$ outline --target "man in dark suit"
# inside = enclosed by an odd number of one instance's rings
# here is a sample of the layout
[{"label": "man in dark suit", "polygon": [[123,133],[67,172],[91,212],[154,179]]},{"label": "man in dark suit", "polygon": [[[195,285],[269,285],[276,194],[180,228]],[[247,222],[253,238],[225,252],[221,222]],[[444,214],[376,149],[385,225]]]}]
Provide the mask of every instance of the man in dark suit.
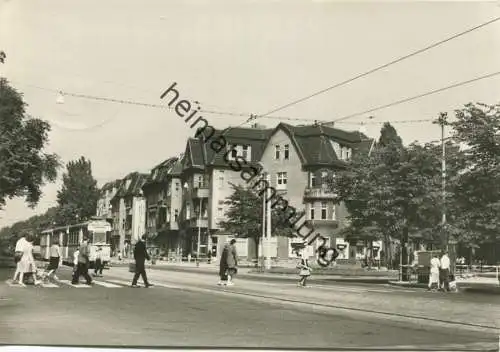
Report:
[{"label": "man in dark suit", "polygon": [[92,279],[88,273],[89,265],[89,261],[90,249],[87,236],[85,236],[81,245],[80,244],[78,259],[77,267],[74,273],[71,283],[75,285],[79,283],[79,277],[84,276],[87,285],[92,285]]},{"label": "man in dark suit", "polygon": [[146,288],[153,286],[148,282],[146,273],[145,268],[145,260],[150,260],[150,257],[147,251],[145,243],[145,236],[142,236],[136,244],[134,249],[135,269],[135,274],[132,283],[132,287],[139,287],[137,283],[139,276],[142,276],[143,281]]}]

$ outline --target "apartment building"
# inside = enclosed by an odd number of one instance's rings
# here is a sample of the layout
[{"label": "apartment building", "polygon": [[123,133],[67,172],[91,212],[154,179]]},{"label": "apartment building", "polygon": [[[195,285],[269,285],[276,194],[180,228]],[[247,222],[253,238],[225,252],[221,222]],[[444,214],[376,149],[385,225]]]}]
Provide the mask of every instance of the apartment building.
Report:
[{"label": "apartment building", "polygon": [[142,191],[142,187],[149,175],[133,172],[121,180],[120,186],[114,197],[110,201],[113,220],[112,243],[114,249],[121,252],[125,255],[130,253],[131,248],[145,232],[146,202]]},{"label": "apartment building", "polygon": [[[241,178],[240,173],[232,170],[224,159],[224,155],[228,153],[227,158],[243,157],[250,164],[258,162],[262,155],[264,145],[272,130],[263,128],[256,125],[252,128],[230,128],[223,130],[216,130],[210,140],[215,140],[222,136],[227,143],[223,150],[218,153],[212,149],[208,143],[203,143],[202,135],[199,139],[191,138],[187,142],[181,178],[184,194],[181,215],[181,225],[185,230],[184,236],[185,254],[189,253],[194,254],[198,249],[198,236],[200,240],[200,256],[206,256],[210,250],[217,257],[227,239],[235,234],[224,233],[219,226],[219,222],[225,218],[226,207],[224,203],[232,192],[231,184],[240,185],[246,183]],[[240,257],[248,257],[255,250],[253,243],[244,239],[238,239],[237,245]]]},{"label": "apartment building", "polygon": [[149,176],[142,187],[143,192],[146,202],[146,231],[149,241],[156,246],[169,257],[177,257],[181,255],[181,245],[178,220],[180,211],[182,206],[182,191],[180,177],[182,170],[182,164],[183,156],[179,157],[173,157],[166,160],[153,168]]},{"label": "apartment building", "polygon": [[97,202],[96,217],[104,218],[109,221],[113,219],[113,215],[112,211],[111,202],[112,199],[116,194],[121,184],[121,180],[117,180],[110,182],[106,183],[100,190],[100,197]]},{"label": "apartment building", "polygon": [[[341,252],[341,257],[347,260],[350,255],[349,244],[336,234],[344,226],[347,213],[345,207],[341,204],[335,204],[333,200],[334,194],[329,190],[326,180],[340,170],[345,169],[346,163],[354,153],[367,152],[373,141],[359,132],[349,132],[330,127],[315,125],[296,126],[280,123],[272,132],[260,160],[271,177],[271,184],[283,198],[298,210],[305,211],[305,220],[326,238],[328,246],[336,246]],[[304,242],[300,238],[292,239],[282,237],[277,239],[275,256],[279,258],[293,257],[293,242]],[[314,255],[315,250],[320,243],[316,243],[306,248],[305,252],[310,256]]]}]

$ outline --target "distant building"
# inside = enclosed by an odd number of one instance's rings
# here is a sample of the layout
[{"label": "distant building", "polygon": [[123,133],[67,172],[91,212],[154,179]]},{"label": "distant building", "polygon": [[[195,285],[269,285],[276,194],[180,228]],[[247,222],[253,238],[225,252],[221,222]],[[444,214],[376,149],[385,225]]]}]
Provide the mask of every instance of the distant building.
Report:
[{"label": "distant building", "polygon": [[177,257],[181,255],[181,239],[179,233],[179,226],[178,221],[179,215],[182,205],[182,191],[180,179],[180,175],[182,170],[182,157],[173,157],[166,160],[153,168],[148,178],[142,187],[143,193],[146,200],[146,232],[150,243],[155,246],[159,247],[166,256],[171,257]]},{"label": "distant building", "polygon": [[122,251],[129,251],[136,242],[145,232],[146,202],[142,191],[142,187],[149,175],[135,172],[128,175],[121,181],[119,189],[111,200],[113,223],[112,242],[112,246],[115,250]]}]

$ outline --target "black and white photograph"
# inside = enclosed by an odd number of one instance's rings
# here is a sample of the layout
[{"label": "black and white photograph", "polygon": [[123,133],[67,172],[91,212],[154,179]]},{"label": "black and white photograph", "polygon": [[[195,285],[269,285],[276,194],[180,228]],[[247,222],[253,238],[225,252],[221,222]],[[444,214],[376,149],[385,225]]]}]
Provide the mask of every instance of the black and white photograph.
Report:
[{"label": "black and white photograph", "polygon": [[7,352],[44,348],[48,351],[107,349],[222,349],[261,350],[500,351],[500,1],[309,0],[0,0],[0,349]]}]

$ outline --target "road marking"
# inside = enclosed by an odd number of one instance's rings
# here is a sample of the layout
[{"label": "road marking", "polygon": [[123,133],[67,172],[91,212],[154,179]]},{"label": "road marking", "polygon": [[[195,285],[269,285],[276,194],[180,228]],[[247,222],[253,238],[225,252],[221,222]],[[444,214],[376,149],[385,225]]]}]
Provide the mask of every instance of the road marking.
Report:
[{"label": "road marking", "polygon": [[108,288],[120,288],[124,286],[117,285],[110,283],[102,281],[98,281],[94,280],[93,282],[97,285],[102,286]]},{"label": "road marking", "polygon": [[[122,285],[121,287],[125,286],[126,288],[127,286],[130,287],[131,285],[131,283],[127,281],[123,280],[111,279],[107,279],[106,281],[120,285]],[[139,284],[138,285],[138,286],[143,287],[143,285]]]},{"label": "road marking", "polygon": [[61,283],[68,285],[75,288],[88,288],[92,287],[85,284],[76,284],[78,285],[73,284],[68,280],[60,280]]},{"label": "road marking", "polygon": [[47,288],[45,287],[50,288],[59,288],[59,286],[53,283],[49,283],[51,282],[47,283],[43,283],[42,282],[41,287]]}]

